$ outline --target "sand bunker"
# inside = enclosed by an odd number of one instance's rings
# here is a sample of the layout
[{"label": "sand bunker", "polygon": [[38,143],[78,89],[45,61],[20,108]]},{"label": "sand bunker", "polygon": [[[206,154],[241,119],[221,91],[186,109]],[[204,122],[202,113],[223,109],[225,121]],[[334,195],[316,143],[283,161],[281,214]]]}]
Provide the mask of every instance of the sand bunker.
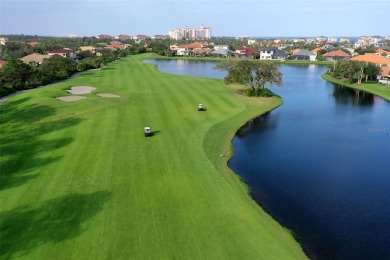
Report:
[{"label": "sand bunker", "polygon": [[72,89],[70,90],[65,90],[68,92],[72,94],[87,94],[92,93],[90,92],[96,89],[96,88],[88,86],[75,86],[70,88]]},{"label": "sand bunker", "polygon": [[56,99],[67,102],[76,101],[81,100],[87,98],[83,96],[64,96],[62,97],[57,97]]},{"label": "sand bunker", "polygon": [[97,94],[97,96],[108,98],[118,98],[121,96],[117,95],[108,93],[99,93],[101,94]]}]

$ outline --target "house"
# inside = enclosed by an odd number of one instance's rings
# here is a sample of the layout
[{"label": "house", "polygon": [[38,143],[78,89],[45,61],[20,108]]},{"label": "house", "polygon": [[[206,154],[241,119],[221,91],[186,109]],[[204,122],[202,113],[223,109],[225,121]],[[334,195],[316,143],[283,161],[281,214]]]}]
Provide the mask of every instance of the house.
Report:
[{"label": "house", "polygon": [[390,85],[390,67],[388,66],[386,67],[382,67],[380,73],[377,78],[378,79],[378,83],[380,83]]},{"label": "house", "polygon": [[290,54],[293,55],[301,50],[302,49],[297,48],[299,49],[294,49],[290,51]]},{"label": "house", "polygon": [[229,50],[229,46],[227,45],[215,45],[214,48],[214,50],[221,50],[219,49]]},{"label": "house", "polygon": [[390,52],[389,50],[381,49],[377,49],[376,52],[376,54],[387,58],[390,58]]},{"label": "house", "polygon": [[215,50],[209,53],[209,56],[220,57],[225,57],[225,58],[229,56],[231,52],[232,54],[233,52],[231,50],[227,49],[218,49],[216,50]]},{"label": "house", "polygon": [[318,47],[312,50],[312,52],[314,52],[315,54],[319,54],[317,53],[323,49],[320,47]]},{"label": "house", "polygon": [[0,60],[0,68],[2,68],[7,62],[8,61]]},{"label": "house", "polygon": [[252,45],[256,43],[256,40],[254,39],[248,39],[248,45]]},{"label": "house", "polygon": [[341,50],[334,50],[336,51],[331,51],[324,54],[323,56],[327,61],[338,60],[342,60],[349,59],[351,56],[345,52]]},{"label": "house", "polygon": [[293,60],[306,60],[315,61],[317,56],[316,53],[304,49],[297,52],[291,56]]},{"label": "house", "polygon": [[364,55],[359,55],[352,58],[349,60],[359,61],[376,64],[376,65],[381,67],[384,66],[390,66],[390,59],[383,57],[384,56],[379,56],[373,53],[367,53]]},{"label": "house", "polygon": [[340,39],[340,43],[351,43],[351,42],[350,38],[345,37],[341,37]]},{"label": "house", "polygon": [[208,48],[196,48],[192,50],[192,53],[196,56],[207,55],[212,52],[212,49]]},{"label": "house", "polygon": [[[192,54],[195,49],[197,49],[197,52],[198,54],[200,49],[204,49],[207,47],[207,43],[200,42],[196,42],[194,43],[188,44],[180,46],[172,45],[170,47],[171,50],[177,53],[176,54],[176,55],[181,56],[188,56]],[[211,50],[210,51],[211,53]]]},{"label": "house", "polygon": [[254,53],[255,55],[256,51],[255,49],[244,46],[235,50],[235,57],[238,58],[243,58],[252,59]]},{"label": "house", "polygon": [[90,46],[82,46],[78,48],[82,51],[91,51],[89,52],[95,53],[96,51],[96,47]]},{"label": "house", "polygon": [[28,64],[31,63],[41,64],[42,63],[44,59],[48,59],[52,57],[51,55],[45,55],[37,53],[33,53],[33,54],[28,55],[21,58],[20,60],[24,61],[23,62]]},{"label": "house", "polygon": [[260,60],[271,60],[269,59],[276,60],[285,60],[288,56],[289,55],[285,52],[275,47],[267,47],[260,50]]},{"label": "house", "polygon": [[72,50],[67,48],[63,48],[61,49],[53,50],[48,52],[48,55],[52,56],[57,54],[63,56],[61,57],[69,58],[73,58],[75,56],[75,52]]},{"label": "house", "polygon": [[0,45],[4,45],[8,42],[8,38],[6,37],[0,37]]},{"label": "house", "polygon": [[37,45],[41,42],[32,41],[34,42],[28,42],[27,44],[32,47],[38,46]]},{"label": "house", "polygon": [[328,43],[332,44],[337,42],[338,39],[334,37],[328,37],[327,42]]}]

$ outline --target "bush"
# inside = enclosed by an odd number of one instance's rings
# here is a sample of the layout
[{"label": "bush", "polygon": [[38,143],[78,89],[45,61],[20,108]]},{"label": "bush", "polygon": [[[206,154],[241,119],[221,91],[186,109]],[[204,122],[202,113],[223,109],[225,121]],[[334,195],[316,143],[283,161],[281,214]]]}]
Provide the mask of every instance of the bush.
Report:
[{"label": "bush", "polygon": [[257,89],[253,90],[249,89],[245,90],[244,93],[246,96],[250,96],[250,97],[254,96],[259,97],[269,97],[276,96],[273,92],[266,88],[260,88],[262,89]]}]

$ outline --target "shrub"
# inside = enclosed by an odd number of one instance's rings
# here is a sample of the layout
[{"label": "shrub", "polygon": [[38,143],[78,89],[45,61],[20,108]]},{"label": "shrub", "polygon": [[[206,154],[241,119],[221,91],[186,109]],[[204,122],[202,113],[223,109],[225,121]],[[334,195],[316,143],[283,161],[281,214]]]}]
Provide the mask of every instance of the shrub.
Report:
[{"label": "shrub", "polygon": [[251,96],[262,97],[269,97],[276,96],[273,92],[266,88],[262,88],[253,90],[249,89],[246,89],[244,92],[245,95],[248,96],[253,97]]}]

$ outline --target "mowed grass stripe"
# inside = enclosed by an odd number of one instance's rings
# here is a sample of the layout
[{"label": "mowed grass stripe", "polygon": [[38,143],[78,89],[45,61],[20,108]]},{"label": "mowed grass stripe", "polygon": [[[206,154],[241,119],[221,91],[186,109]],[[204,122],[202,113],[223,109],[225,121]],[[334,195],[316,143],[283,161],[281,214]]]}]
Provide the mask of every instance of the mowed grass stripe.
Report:
[{"label": "mowed grass stripe", "polygon": [[[1,122],[5,125],[4,140],[26,149],[15,148],[15,156],[2,156],[0,162],[10,165],[23,155],[27,155],[23,172],[13,172],[5,177],[8,181],[31,174],[36,174],[35,178],[27,178],[1,188],[1,220],[3,231],[1,243],[7,250],[1,252],[1,257],[77,259],[252,259],[300,259],[306,257],[293,238],[259,208],[249,197],[236,177],[230,178],[219,155],[219,150],[226,146],[230,134],[241,123],[260,111],[274,107],[276,103],[261,103],[235,97],[225,89],[221,81],[175,76],[161,73],[151,65],[142,63],[142,59],[154,57],[149,54],[124,59],[109,65],[106,69],[86,73],[81,77],[46,89],[40,89],[16,96],[2,106]],[[91,93],[86,100],[73,103],[58,102],[53,96],[73,85],[92,85],[97,88],[95,93],[107,92],[121,95],[119,99],[106,99],[98,97]],[[32,125],[22,121],[30,115],[29,107],[44,106],[46,112],[33,120],[34,134],[26,137],[22,134]],[[42,157],[51,160],[34,167],[39,162],[28,156],[30,148],[39,145],[42,141],[47,141],[40,151]],[[153,131],[157,131],[153,137],[145,138],[143,134],[143,126],[151,126]],[[197,112],[197,103],[205,103],[208,110],[204,112]],[[19,221],[28,217],[23,226]],[[19,130],[11,134],[17,125]]]}]

